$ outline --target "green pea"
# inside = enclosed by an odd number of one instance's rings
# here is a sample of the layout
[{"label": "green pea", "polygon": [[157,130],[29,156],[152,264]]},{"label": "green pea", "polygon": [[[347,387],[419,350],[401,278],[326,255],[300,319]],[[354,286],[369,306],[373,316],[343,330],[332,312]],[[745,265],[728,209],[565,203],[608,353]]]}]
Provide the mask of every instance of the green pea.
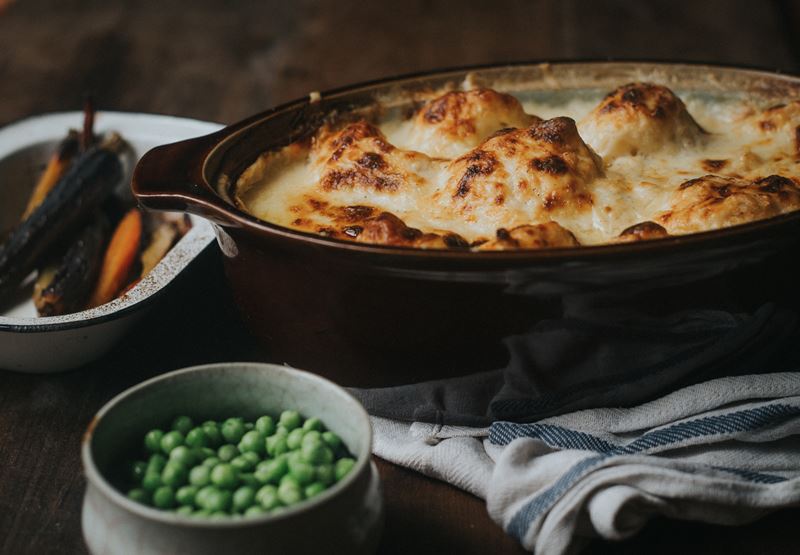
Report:
[{"label": "green pea", "polygon": [[270,456],[275,457],[287,452],[289,449],[287,443],[286,437],[276,433],[275,435],[271,436],[266,439],[266,450]]},{"label": "green pea", "polygon": [[180,463],[170,460],[164,468],[161,475],[161,480],[164,485],[176,488],[181,486],[186,482],[188,475],[187,467]]},{"label": "green pea", "polygon": [[239,442],[246,431],[244,425],[244,423],[241,418],[228,418],[223,424],[221,428],[221,432],[224,439],[227,443],[235,444]]},{"label": "green pea", "polygon": [[248,452],[252,452],[258,454],[263,454],[265,451],[265,437],[260,432],[253,430],[245,433],[238,444],[239,451],[243,453]]},{"label": "green pea", "polygon": [[254,504],[256,491],[252,487],[246,486],[242,486],[233,493],[232,501],[233,509],[238,512],[243,512],[248,508]]},{"label": "green pea", "polygon": [[242,472],[239,475],[240,482],[244,485],[253,487],[257,487],[261,485],[259,481],[255,476],[254,473]]},{"label": "green pea", "polygon": [[187,446],[195,448],[208,447],[209,443],[209,439],[202,427],[195,427],[189,431],[186,435],[185,442]]},{"label": "green pea", "polygon": [[295,477],[290,474],[286,474],[280,479],[279,486],[285,484],[291,484],[295,486],[300,487],[300,484]]},{"label": "green pea", "polygon": [[293,505],[303,500],[303,493],[298,485],[288,482],[282,482],[278,489],[277,495],[282,504],[287,505]]},{"label": "green pea", "polygon": [[173,430],[165,434],[162,438],[160,443],[162,452],[166,454],[170,454],[173,449],[184,444],[184,437],[182,433],[178,431]]},{"label": "green pea", "polygon": [[240,454],[240,453],[237,447],[233,445],[223,445],[218,449],[217,454],[218,458],[223,462],[228,462]]},{"label": "green pea", "polygon": [[210,421],[206,421],[201,426],[207,441],[207,446],[214,448],[219,447],[222,443],[223,439],[219,427],[216,422]]},{"label": "green pea", "polygon": [[161,472],[166,464],[168,460],[162,454],[158,453],[150,456],[147,465],[146,471],[150,471]]},{"label": "green pea", "polygon": [[257,453],[251,452],[246,452],[239,456],[247,460],[251,464],[251,468],[258,464],[261,460],[261,457]]},{"label": "green pea", "polygon": [[175,462],[182,464],[187,467],[191,467],[195,462],[195,456],[193,450],[184,445],[181,445],[172,449],[169,455],[169,460]]},{"label": "green pea", "polygon": [[216,450],[206,447],[200,447],[195,449],[195,453],[198,460],[203,461],[208,458],[212,457],[216,457]]},{"label": "green pea", "polygon": [[290,430],[284,426],[279,424],[276,428],[275,433],[275,435],[288,436]]},{"label": "green pea", "polygon": [[311,417],[305,421],[303,425],[303,429],[307,431],[318,431],[323,432],[324,427],[320,419],[315,417]]},{"label": "green pea", "polygon": [[206,509],[201,509],[193,512],[191,516],[201,518],[206,518],[210,516],[212,512]]},{"label": "green pea", "polygon": [[239,482],[238,473],[232,465],[224,463],[221,463],[214,467],[211,472],[211,482],[215,485],[221,488],[230,489],[235,488]]},{"label": "green pea", "polygon": [[146,450],[150,453],[158,453],[161,451],[161,447],[160,442],[164,435],[163,431],[159,429],[153,429],[148,432],[145,436],[144,443]]},{"label": "green pea", "polygon": [[221,462],[222,462],[218,457],[214,456],[210,456],[203,461],[202,465],[207,467],[212,468]]},{"label": "green pea", "polygon": [[333,432],[327,431],[321,434],[322,439],[329,447],[335,451],[339,449],[342,445],[342,441],[340,437]]},{"label": "green pea", "polygon": [[178,514],[184,515],[185,516],[189,516],[193,515],[194,509],[190,506],[185,505],[180,507],[174,511]]},{"label": "green pea", "polygon": [[250,422],[246,422],[243,424],[244,426],[245,431],[249,431],[254,430],[255,426],[254,423]]},{"label": "green pea", "polygon": [[255,429],[259,432],[264,436],[268,436],[272,435],[275,431],[275,423],[273,418],[269,415],[265,415],[258,418],[255,423]]},{"label": "green pea", "polygon": [[203,509],[207,508],[207,502],[211,493],[217,489],[212,486],[209,485],[202,487],[197,491],[194,501],[194,505],[199,508]]},{"label": "green pea", "polygon": [[327,486],[332,484],[336,481],[334,466],[331,464],[327,463],[318,465],[315,469],[315,476],[317,481],[322,483]]},{"label": "green pea", "polygon": [[280,457],[282,458],[272,459],[259,463],[256,468],[255,475],[256,479],[262,484],[271,483],[277,484],[282,476],[288,472],[288,465],[285,457]]},{"label": "green pea", "polygon": [[236,470],[241,472],[245,472],[252,469],[254,465],[252,461],[243,454],[236,457],[229,462]]},{"label": "green pea", "polygon": [[300,427],[302,419],[298,411],[291,410],[287,410],[282,412],[279,418],[279,424],[283,426],[290,431],[294,429]]},{"label": "green pea", "polygon": [[153,492],[162,485],[160,472],[153,470],[148,470],[142,480],[142,488],[149,492]]},{"label": "green pea", "polygon": [[316,430],[311,430],[306,432],[303,436],[301,445],[308,444],[322,444],[322,440],[321,433]]},{"label": "green pea", "polygon": [[216,488],[212,488],[207,495],[205,502],[205,508],[213,512],[229,510],[232,498],[232,493],[227,490],[223,490]]},{"label": "green pea", "polygon": [[142,488],[134,488],[129,491],[127,495],[130,499],[136,502],[147,505],[150,501],[150,497],[149,492]]},{"label": "green pea", "polygon": [[225,519],[230,517],[232,515],[230,515],[225,511],[227,510],[217,510],[219,511],[215,511],[211,512],[208,516],[211,518],[216,519]]},{"label": "green pea", "polygon": [[299,485],[303,486],[312,482],[315,475],[315,471],[313,466],[305,462],[289,460],[288,464],[289,468],[289,475],[295,478]]},{"label": "green pea", "polygon": [[295,450],[299,448],[302,442],[305,431],[301,428],[297,428],[292,430],[289,434],[286,439],[287,447],[291,450]]},{"label": "green pea", "polygon": [[146,472],[148,467],[148,463],[144,461],[136,461],[131,465],[130,472],[130,476],[133,481],[137,483],[140,483]]},{"label": "green pea", "polygon": [[244,513],[244,517],[253,517],[262,515],[267,513],[267,511],[258,505],[254,505],[247,508]]},{"label": "green pea", "polygon": [[304,443],[301,448],[301,456],[303,461],[310,464],[320,464],[333,461],[333,454],[329,448],[323,445],[321,441],[318,443]]},{"label": "green pea", "polygon": [[177,416],[172,422],[171,429],[180,432],[184,437],[193,427],[193,423],[191,418],[187,416]]},{"label": "green pea", "polygon": [[304,494],[307,499],[311,498],[321,493],[326,490],[326,486],[320,482],[313,482],[307,486],[304,490]]},{"label": "green pea", "polygon": [[200,487],[207,486],[210,482],[211,469],[204,464],[203,465],[195,466],[189,473],[189,480],[190,484]]},{"label": "green pea", "polygon": [[197,493],[199,488],[196,486],[189,485],[181,487],[177,490],[175,494],[175,498],[178,504],[183,505],[193,505]]},{"label": "green pea", "polygon": [[153,505],[158,508],[163,509],[171,508],[174,504],[175,499],[174,496],[174,492],[172,488],[168,486],[160,486],[153,494]]},{"label": "green pea", "polygon": [[342,479],[348,474],[355,464],[355,460],[349,457],[345,457],[338,460],[335,464],[335,475],[336,481],[340,481]]},{"label": "green pea", "polygon": [[264,510],[269,511],[281,505],[281,502],[278,496],[278,489],[273,485],[265,485],[256,492],[255,500]]}]

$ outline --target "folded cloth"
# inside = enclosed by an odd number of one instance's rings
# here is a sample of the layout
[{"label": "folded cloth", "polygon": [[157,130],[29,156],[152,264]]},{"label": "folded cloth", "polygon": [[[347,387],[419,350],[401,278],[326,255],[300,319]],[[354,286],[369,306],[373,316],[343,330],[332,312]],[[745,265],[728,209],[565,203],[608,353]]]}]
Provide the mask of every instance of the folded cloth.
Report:
[{"label": "folded cloth", "polygon": [[575,552],[592,536],[618,540],[635,534],[653,515],[723,524],[745,523],[777,508],[800,505],[800,371],[721,378],[689,386],[650,402],[630,408],[600,408],[577,411],[528,423],[497,421],[484,428],[421,422],[410,423],[373,416],[375,455],[447,482],[486,499],[489,516],[527,548],[543,555]]},{"label": "folded cloth", "polygon": [[526,422],[582,409],[613,406],[630,406],[651,400],[669,391],[718,377],[752,374],[764,369],[782,371],[800,367],[800,330],[795,312],[767,303],[750,313],[735,313],[719,310],[677,310],[655,317],[632,308],[622,309],[616,298],[602,305],[575,296],[565,299],[564,313],[561,318],[540,322],[525,333],[505,338],[510,360],[504,369],[494,369],[458,378],[387,388],[352,390],[371,414],[395,420],[432,422],[480,427],[501,419]]}]

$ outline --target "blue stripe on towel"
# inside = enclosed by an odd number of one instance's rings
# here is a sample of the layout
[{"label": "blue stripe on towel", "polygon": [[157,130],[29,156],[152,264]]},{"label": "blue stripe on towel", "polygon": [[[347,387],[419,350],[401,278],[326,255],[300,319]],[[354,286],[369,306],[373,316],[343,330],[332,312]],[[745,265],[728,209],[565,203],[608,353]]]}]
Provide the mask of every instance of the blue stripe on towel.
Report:
[{"label": "blue stripe on towel", "polygon": [[677,444],[695,438],[754,430],[800,414],[800,407],[778,403],[729,413],[690,420],[648,432],[626,445],[617,445],[588,433],[550,424],[521,424],[506,422],[496,422],[491,425],[489,436],[491,443],[498,445],[506,445],[515,439],[522,437],[537,438],[552,447],[562,449],[581,449],[610,454],[628,454],[641,453],[655,448]]},{"label": "blue stripe on towel", "polygon": [[544,424],[517,424],[506,422],[496,422],[491,425],[489,437],[491,443],[499,445],[505,445],[520,437],[528,437],[540,439],[549,446],[564,449],[577,449],[590,450],[605,453],[619,448],[619,446],[608,442],[591,434],[585,433],[554,425]]},{"label": "blue stripe on towel", "polygon": [[[703,417],[687,421],[646,433],[627,445],[619,446],[587,433],[549,424],[518,424],[507,422],[496,422],[491,425],[489,438],[492,443],[505,446],[515,439],[522,437],[537,438],[552,447],[562,449],[580,449],[594,451],[601,454],[586,458],[572,467],[548,488],[528,501],[514,516],[506,531],[521,542],[531,523],[545,513],[570,488],[600,463],[611,457],[643,453],[654,448],[680,444],[694,438],[750,431],[800,415],[800,406],[776,403],[749,409],[745,409],[725,414]],[[784,481],[783,477],[720,466],[717,470],[725,471],[749,482],[769,484]]]}]

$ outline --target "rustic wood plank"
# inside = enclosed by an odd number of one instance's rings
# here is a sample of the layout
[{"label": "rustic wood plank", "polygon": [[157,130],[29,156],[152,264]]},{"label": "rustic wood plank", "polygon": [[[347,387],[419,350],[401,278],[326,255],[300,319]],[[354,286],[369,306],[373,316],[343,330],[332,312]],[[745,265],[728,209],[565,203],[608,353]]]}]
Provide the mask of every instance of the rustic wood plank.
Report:
[{"label": "rustic wood plank", "polygon": [[381,540],[379,552],[383,555],[404,555],[417,552],[432,553],[499,553],[510,554],[525,553],[524,549],[497,526],[488,525],[484,501],[445,484],[420,475],[412,471],[377,459],[377,463],[383,481],[387,526]]},{"label": "rustic wood plank", "polygon": [[438,67],[536,59],[587,58],[657,58],[740,63],[792,70],[799,67],[785,39],[785,30],[771,3],[754,4],[744,1],[684,2],[677,10],[673,1],[629,2],[618,0],[602,2],[501,0],[493,2],[468,1],[455,3],[418,0],[392,3],[315,1],[241,3],[235,8],[208,0],[193,1],[191,9],[177,0],[164,0],[156,4],[91,2],[72,4],[29,0],[11,5],[0,18],[0,75],[4,101],[0,106],[0,124],[41,111],[75,109],[84,93],[93,89],[104,108],[159,112],[228,122],[312,91],[400,73],[421,71]]}]

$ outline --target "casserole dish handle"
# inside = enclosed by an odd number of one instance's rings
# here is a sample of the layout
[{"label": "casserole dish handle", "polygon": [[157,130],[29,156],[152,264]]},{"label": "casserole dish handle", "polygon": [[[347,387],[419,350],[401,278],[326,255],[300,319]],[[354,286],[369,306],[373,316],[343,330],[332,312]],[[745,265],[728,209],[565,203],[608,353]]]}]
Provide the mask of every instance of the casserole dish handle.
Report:
[{"label": "casserole dish handle", "polygon": [[146,152],[135,167],[131,183],[131,190],[142,206],[149,209],[168,211],[183,211],[196,214],[220,225],[233,225],[237,219],[232,207],[214,191],[203,176],[203,167],[209,153],[220,138],[218,133],[157,147]]}]

